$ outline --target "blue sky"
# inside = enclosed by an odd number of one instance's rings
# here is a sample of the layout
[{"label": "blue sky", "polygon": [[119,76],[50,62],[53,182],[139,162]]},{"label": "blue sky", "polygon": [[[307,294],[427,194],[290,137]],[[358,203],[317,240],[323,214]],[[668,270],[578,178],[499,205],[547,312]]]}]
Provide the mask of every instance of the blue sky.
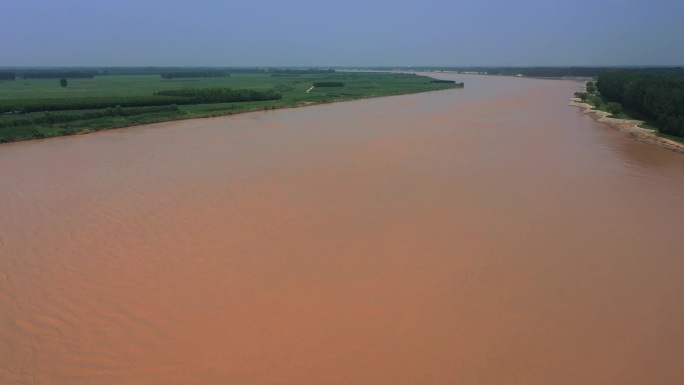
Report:
[{"label": "blue sky", "polygon": [[4,0],[0,10],[0,66],[379,66],[383,65],[418,66],[657,65],[684,65],[684,0],[570,0],[396,1],[254,0],[233,1],[89,0]]}]

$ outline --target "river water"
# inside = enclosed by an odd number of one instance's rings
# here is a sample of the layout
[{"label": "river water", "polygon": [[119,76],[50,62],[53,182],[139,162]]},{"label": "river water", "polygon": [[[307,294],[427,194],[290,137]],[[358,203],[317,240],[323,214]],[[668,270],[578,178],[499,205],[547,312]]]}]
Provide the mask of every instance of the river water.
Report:
[{"label": "river water", "polygon": [[622,384],[684,384],[684,204],[684,156],[641,143],[596,122],[568,104],[569,97],[582,86],[579,82],[440,74],[467,84],[461,89],[162,124],[0,146],[0,384],[519,384]]}]

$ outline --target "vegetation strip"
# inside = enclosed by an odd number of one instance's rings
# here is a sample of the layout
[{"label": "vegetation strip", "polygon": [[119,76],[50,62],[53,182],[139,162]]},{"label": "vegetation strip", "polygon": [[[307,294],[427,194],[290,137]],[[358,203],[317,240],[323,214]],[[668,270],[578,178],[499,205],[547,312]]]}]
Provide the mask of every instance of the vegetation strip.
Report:
[{"label": "vegetation strip", "polygon": [[[6,142],[75,134],[113,128],[173,120],[220,116],[258,110],[268,110],[363,98],[449,89],[463,87],[463,83],[441,82],[429,77],[412,74],[387,73],[339,72],[324,70],[283,69],[266,72],[257,71],[232,72],[231,76],[221,76],[216,72],[184,72],[180,77],[164,78],[157,74],[116,75],[103,71],[92,78],[70,78],[68,82],[50,78],[29,78],[0,80],[0,142]],[[317,83],[316,92],[310,92]]]},{"label": "vegetation strip", "polygon": [[684,138],[684,69],[680,68],[673,69],[627,70],[616,70],[607,72],[600,75],[596,83],[597,90],[605,100],[614,103],[624,106],[626,110],[635,112],[643,116],[645,120],[654,122],[661,133]]},{"label": "vegetation strip", "polygon": [[[571,105],[582,108],[583,112],[589,114],[596,120],[624,133],[628,134],[636,140],[645,143],[662,147],[675,152],[684,153],[684,138],[667,134],[671,132],[683,132],[678,130],[682,127],[681,115],[677,115],[677,107],[657,111],[661,114],[658,122],[671,123],[666,126],[669,130],[666,134],[642,120],[632,119],[633,115],[648,118],[653,116],[631,111],[627,114],[623,109],[622,104],[614,101],[606,101],[605,95],[599,91],[597,84],[589,80],[585,85],[585,92],[576,92]],[[649,89],[643,82],[643,79],[639,79],[636,88],[635,83],[628,82],[626,88],[630,90],[626,95],[638,94],[634,89]],[[671,97],[678,90],[667,87],[660,87],[650,94],[652,99],[654,94],[667,95]],[[621,83],[614,81],[612,73],[606,73],[610,86],[603,84],[602,89],[611,89]],[[672,101],[678,100],[674,97],[667,100],[654,98],[660,101],[660,106],[673,106]],[[629,105],[634,106],[636,101],[645,100],[647,105],[652,105],[651,98],[634,98]],[[641,96],[648,95],[644,91]],[[602,79],[606,83],[606,76]]]}]

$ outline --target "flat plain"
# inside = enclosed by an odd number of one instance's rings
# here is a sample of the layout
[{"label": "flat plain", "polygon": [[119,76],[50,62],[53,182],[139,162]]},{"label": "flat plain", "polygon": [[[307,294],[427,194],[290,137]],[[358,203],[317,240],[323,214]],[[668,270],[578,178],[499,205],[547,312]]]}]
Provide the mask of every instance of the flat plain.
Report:
[{"label": "flat plain", "polygon": [[[228,77],[164,79],[158,75],[118,75],[96,76],[91,79],[69,79],[66,87],[61,87],[59,79],[19,79],[12,81],[0,81],[0,110],[4,113],[0,117],[0,142],[5,142],[68,135],[105,129],[182,119],[219,116],[263,109],[274,109],[363,98],[440,90],[458,87],[459,83],[440,83],[429,77],[410,74],[363,72],[333,72],[310,74],[276,74],[260,73],[232,74]],[[156,92],[185,89],[205,89],[229,88],[235,90],[275,91],[283,97],[278,100],[219,103],[187,104],[164,108],[116,108],[118,98],[124,101],[134,97],[154,98]],[[63,101],[67,104],[75,100],[92,100],[105,99],[110,109],[103,108],[86,110],[67,107],[56,110],[27,112],[24,107],[42,101]],[[319,81],[332,81],[345,83],[343,87],[311,87]]]}]

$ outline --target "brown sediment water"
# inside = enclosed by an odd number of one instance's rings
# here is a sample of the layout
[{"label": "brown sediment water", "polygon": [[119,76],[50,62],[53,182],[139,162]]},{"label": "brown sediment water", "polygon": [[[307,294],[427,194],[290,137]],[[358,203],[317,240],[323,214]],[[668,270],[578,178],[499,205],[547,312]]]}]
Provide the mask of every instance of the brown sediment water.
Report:
[{"label": "brown sediment water", "polygon": [[212,119],[172,122],[79,136],[0,145],[0,384],[526,384],[661,384],[684,384],[684,205],[684,156],[638,142],[587,117],[567,102],[581,82],[444,74],[466,84],[465,89],[375,99]]}]

